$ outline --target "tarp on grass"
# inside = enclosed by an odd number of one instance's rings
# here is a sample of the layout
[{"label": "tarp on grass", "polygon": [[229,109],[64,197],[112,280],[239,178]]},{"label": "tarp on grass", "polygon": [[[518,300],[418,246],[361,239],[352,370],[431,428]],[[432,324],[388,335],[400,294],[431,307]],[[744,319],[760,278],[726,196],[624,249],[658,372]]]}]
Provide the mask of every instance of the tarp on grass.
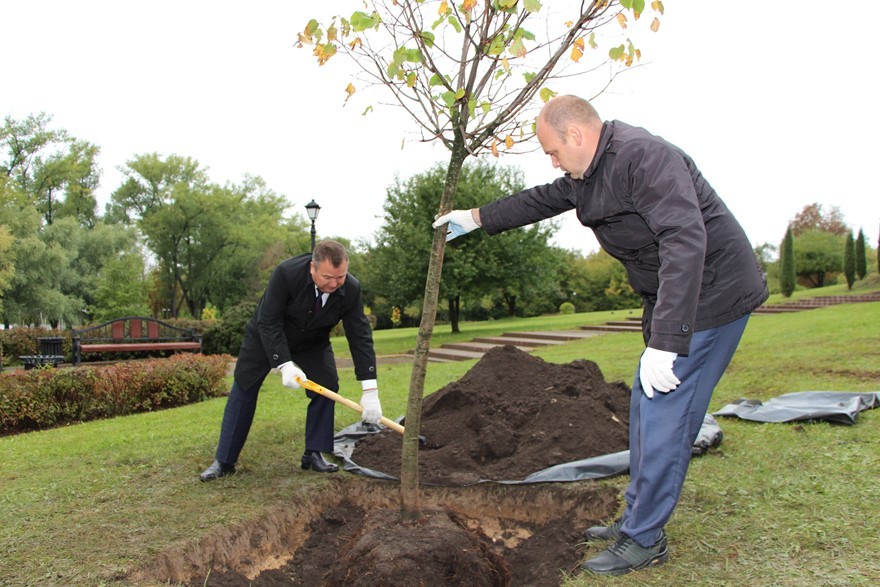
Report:
[{"label": "tarp on grass", "polygon": [[[482,479],[476,483],[491,482],[505,484],[522,484],[548,482],[567,482],[615,476],[628,472],[629,458],[629,451],[622,451],[557,465],[532,473],[522,479]],[[365,436],[379,432],[383,429],[360,421],[339,431],[334,438],[334,455],[343,460],[343,470],[350,472],[380,479],[399,480],[394,475],[360,466],[351,459],[357,442]],[[711,414],[706,414],[697,439],[692,447],[692,455],[699,455],[720,444],[723,438],[721,429]]]},{"label": "tarp on grass", "polygon": [[763,402],[758,400],[740,399],[723,407],[712,414],[716,416],[735,417],[747,420],[767,423],[818,420],[847,425],[854,425],[859,412],[880,406],[880,392],[862,392],[808,391],[788,393]]}]

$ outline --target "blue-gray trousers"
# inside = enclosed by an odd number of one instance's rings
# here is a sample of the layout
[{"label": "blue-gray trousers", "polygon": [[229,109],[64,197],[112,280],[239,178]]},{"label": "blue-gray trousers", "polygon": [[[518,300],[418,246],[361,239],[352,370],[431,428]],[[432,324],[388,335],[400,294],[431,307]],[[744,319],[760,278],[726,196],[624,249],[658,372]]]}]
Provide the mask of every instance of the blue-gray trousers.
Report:
[{"label": "blue-gray trousers", "polygon": [[691,458],[691,448],[700,430],[714,390],[731,360],[745,329],[749,315],[714,329],[697,332],[692,335],[689,355],[676,358],[673,369],[681,384],[674,390],[667,393],[655,392],[651,400],[644,395],[637,370],[632,390],[629,422],[630,482],[625,493],[626,506],[620,531],[644,547],[648,547],[656,543],[663,528],[670,518],[679,498]]}]

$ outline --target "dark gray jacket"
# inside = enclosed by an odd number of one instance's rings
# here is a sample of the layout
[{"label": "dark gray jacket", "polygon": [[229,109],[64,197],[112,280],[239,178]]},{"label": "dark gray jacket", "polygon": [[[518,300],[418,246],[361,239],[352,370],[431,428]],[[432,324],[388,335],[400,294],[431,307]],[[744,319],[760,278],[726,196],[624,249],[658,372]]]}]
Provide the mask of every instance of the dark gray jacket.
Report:
[{"label": "dark gray jacket", "polygon": [[[235,381],[246,390],[273,368],[298,356],[310,354],[323,350],[330,352],[330,332],[337,323],[342,321],[354,364],[356,379],[361,380],[376,379],[376,361],[370,324],[364,313],[359,282],[353,275],[348,274],[344,285],[328,296],[326,303],[318,314],[314,315],[315,289],[310,270],[311,254],[304,254],[284,261],[275,268],[253,317],[248,323],[234,373]],[[304,369],[308,372],[306,365],[299,364]]]},{"label": "dark gray jacket", "polygon": [[549,184],[522,191],[479,208],[483,228],[489,235],[529,224],[575,209],[580,222],[593,230],[602,248],[625,265],[631,286],[645,301],[643,328],[646,344],[657,349],[688,355],[691,333],[724,325],[751,312],[768,298],[769,291],[748,239],[735,218],[702,175],[690,157],[679,148],[645,130],[617,121],[604,123],[596,155],[580,181],[566,175]]}]

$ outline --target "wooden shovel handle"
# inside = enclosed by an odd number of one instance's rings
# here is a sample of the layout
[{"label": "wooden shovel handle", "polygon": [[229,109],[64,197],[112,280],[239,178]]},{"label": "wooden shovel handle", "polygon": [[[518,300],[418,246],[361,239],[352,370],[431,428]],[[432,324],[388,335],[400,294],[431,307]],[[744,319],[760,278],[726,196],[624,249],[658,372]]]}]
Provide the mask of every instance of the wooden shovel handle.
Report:
[{"label": "wooden shovel handle", "polygon": [[[363,413],[363,407],[359,404],[332,391],[308,379],[304,380],[297,377],[297,381],[300,385],[309,390],[324,396],[336,402],[340,403],[353,410],[359,413]],[[380,421],[383,425],[403,435],[405,428],[399,424],[382,416]]]}]

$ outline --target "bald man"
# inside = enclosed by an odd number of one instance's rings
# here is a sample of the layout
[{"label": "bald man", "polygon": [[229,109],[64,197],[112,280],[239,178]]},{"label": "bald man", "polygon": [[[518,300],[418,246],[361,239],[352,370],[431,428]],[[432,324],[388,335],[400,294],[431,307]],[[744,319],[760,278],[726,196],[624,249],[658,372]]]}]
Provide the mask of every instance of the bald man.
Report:
[{"label": "bald man", "polygon": [[616,120],[603,122],[590,102],[575,96],[559,96],[546,104],[537,118],[537,137],[545,153],[564,175],[550,184],[534,187],[474,209],[453,211],[437,218],[433,228],[446,227],[448,241],[480,227],[491,235],[544,220],[574,209],[581,224],[592,229],[602,248],[626,266],[630,285],[643,299],[643,332],[646,348],[641,355],[632,386],[629,431],[630,482],[625,493],[625,508],[621,517],[608,526],[587,528],[586,539],[615,541],[581,568],[596,574],[618,575],[662,564],[669,558],[665,528],[679,499],[695,442],[714,390],[736,349],[751,312],[768,298],[769,291],[750,244],[738,222],[684,150],[647,131]]}]

